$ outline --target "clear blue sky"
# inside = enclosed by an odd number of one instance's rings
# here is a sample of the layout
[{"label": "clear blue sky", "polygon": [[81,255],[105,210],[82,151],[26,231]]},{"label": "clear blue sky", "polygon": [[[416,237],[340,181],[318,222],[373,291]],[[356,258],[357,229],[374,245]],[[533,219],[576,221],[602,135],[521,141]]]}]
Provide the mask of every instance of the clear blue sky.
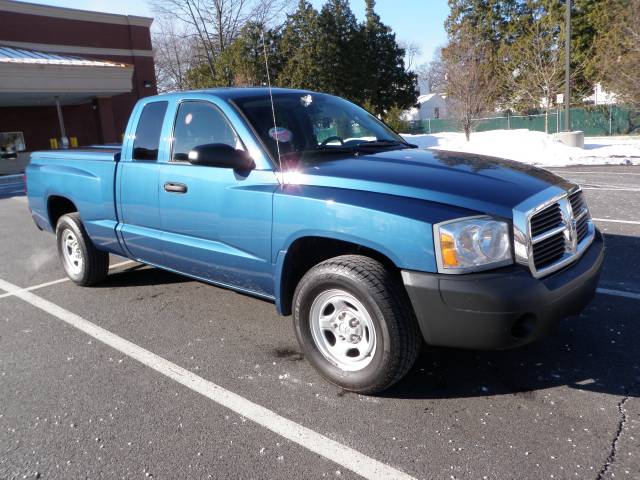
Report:
[{"label": "clear blue sky", "polygon": [[[415,42],[421,46],[422,54],[416,63],[422,63],[430,59],[436,47],[445,42],[446,36],[443,25],[449,9],[446,0],[377,0],[376,9],[383,22],[391,26],[396,33],[398,39]],[[31,2],[66,7],[115,13],[146,16],[153,16],[145,0],[30,0]],[[365,0],[351,0],[351,6],[356,15],[360,20],[364,17]],[[320,8],[324,2],[323,0],[311,0],[316,8]]]}]

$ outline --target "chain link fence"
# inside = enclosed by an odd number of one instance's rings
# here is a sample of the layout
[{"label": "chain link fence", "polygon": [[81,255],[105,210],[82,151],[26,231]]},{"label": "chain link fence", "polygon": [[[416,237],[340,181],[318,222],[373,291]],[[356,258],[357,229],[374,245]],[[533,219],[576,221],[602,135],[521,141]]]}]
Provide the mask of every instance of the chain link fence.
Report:
[{"label": "chain link fence", "polygon": [[[571,108],[571,130],[582,130],[586,136],[601,136],[634,134],[640,133],[640,110],[636,110],[618,106],[600,106],[589,108]],[[523,116],[513,115],[485,118],[477,120],[474,125],[474,131],[478,132],[501,129],[526,129],[545,132],[545,114]],[[416,134],[431,134],[443,132],[462,132],[460,126],[455,119],[428,119],[409,122],[409,133]],[[563,130],[565,112],[561,110],[550,110],[547,119],[547,133],[555,133]]]}]

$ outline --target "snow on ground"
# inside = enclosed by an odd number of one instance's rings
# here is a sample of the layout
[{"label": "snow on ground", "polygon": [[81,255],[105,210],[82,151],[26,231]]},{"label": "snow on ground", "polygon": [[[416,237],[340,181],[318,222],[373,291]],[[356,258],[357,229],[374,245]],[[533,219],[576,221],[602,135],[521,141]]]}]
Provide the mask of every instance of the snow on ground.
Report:
[{"label": "snow on ground", "polygon": [[564,145],[545,133],[523,129],[516,130],[499,130],[471,133],[471,140],[467,142],[463,133],[446,133],[416,135],[406,134],[402,135],[407,141],[416,144],[421,148],[474,153],[514,160],[529,164],[550,167],[577,165],[628,164],[640,165],[640,136],[585,137],[585,145],[583,149]]}]

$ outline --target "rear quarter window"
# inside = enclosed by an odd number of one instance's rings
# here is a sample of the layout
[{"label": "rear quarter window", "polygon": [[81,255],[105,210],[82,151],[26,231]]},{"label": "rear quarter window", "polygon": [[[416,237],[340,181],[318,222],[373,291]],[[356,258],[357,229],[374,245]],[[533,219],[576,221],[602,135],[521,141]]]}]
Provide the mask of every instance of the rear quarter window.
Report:
[{"label": "rear quarter window", "polygon": [[156,161],[158,157],[158,153],[161,133],[168,102],[162,101],[160,102],[152,102],[145,105],[140,116],[136,130],[133,148],[133,160],[148,161]]}]

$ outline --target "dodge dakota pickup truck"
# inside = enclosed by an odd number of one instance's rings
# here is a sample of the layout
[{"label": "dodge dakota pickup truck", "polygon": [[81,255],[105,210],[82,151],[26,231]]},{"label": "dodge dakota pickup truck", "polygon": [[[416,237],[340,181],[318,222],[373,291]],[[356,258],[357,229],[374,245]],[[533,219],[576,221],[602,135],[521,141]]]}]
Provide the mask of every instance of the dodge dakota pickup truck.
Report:
[{"label": "dodge dakota pickup truck", "polygon": [[363,109],[343,99],[326,94],[288,89],[247,88],[203,90],[142,98],[132,112],[121,148],[111,146],[33,153],[26,174],[30,210],[38,228],[55,233],[62,265],[72,281],[87,287],[106,278],[110,253],[274,302],[278,313],[292,317],[295,333],[304,355],[325,379],[346,390],[370,394],[384,390],[402,378],[412,366],[423,344],[474,349],[501,349],[519,346],[543,337],[560,319],[583,310],[594,294],[604,258],[603,238],[593,223],[581,188],[547,171],[506,160],[454,153],[419,150]]}]

